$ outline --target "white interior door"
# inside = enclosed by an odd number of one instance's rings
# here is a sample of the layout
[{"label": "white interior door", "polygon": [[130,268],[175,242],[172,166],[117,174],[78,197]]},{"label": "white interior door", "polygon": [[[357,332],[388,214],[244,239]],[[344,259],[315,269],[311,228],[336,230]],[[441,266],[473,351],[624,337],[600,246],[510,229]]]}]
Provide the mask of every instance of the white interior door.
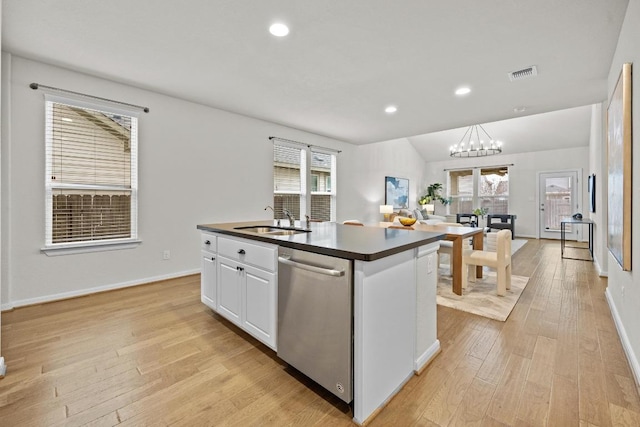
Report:
[{"label": "white interior door", "polygon": [[[578,179],[578,171],[572,171],[547,172],[539,174],[539,225],[539,237],[549,239],[560,239],[560,223],[563,218],[570,217],[575,213],[580,212],[579,208]],[[578,240],[577,232],[579,232],[579,227],[573,227],[566,225],[566,238],[570,240]]]}]

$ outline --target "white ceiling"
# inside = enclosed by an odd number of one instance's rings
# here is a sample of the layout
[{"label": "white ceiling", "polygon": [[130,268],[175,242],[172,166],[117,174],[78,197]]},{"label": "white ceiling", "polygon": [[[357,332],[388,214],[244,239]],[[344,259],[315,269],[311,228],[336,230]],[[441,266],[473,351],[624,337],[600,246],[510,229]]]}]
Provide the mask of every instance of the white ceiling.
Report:
[{"label": "white ceiling", "polygon": [[[605,100],[609,70],[628,0],[539,0],[535,1],[475,0],[438,1],[338,0],[190,0],[186,1],[152,0],[3,0],[2,49],[8,52],[110,79],[357,144],[376,142],[530,115],[543,132],[576,121],[583,125],[588,107],[572,109]],[[495,130],[487,123],[488,132],[509,144],[510,138],[522,145],[567,143],[587,131],[568,127],[563,141],[521,129],[528,126],[520,124],[508,130]],[[425,157],[431,144],[442,144],[446,132],[409,138]],[[532,65],[538,66],[538,77],[510,83],[506,73]],[[288,37],[276,38],[267,33],[270,23],[284,21],[292,30]],[[469,85],[473,91],[463,98],[452,95],[459,85]],[[539,113],[568,109],[557,113],[562,120],[551,123]],[[461,138],[461,133],[448,136],[444,150]],[[398,112],[389,116],[383,110],[388,104],[398,105]],[[514,107],[527,107],[524,113],[514,113]]]},{"label": "white ceiling", "polygon": [[[590,137],[592,105],[578,107],[533,115],[522,118],[510,119],[482,124],[482,126],[491,137],[503,142],[503,154],[510,154],[588,146]],[[451,146],[460,142],[469,127],[465,127],[430,133],[407,138],[426,161],[441,161],[450,159],[449,153]],[[464,141],[468,144],[468,137]]]}]

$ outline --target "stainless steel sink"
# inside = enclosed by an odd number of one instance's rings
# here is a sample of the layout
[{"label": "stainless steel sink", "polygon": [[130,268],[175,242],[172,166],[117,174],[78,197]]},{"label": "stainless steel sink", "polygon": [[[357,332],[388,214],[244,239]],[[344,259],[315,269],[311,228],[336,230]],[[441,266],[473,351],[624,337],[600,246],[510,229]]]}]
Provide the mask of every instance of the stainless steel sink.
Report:
[{"label": "stainless steel sink", "polygon": [[309,232],[309,230],[297,229],[290,229],[278,227],[270,226],[246,226],[242,227],[237,227],[234,229],[251,232],[259,234],[278,235],[291,235]]}]

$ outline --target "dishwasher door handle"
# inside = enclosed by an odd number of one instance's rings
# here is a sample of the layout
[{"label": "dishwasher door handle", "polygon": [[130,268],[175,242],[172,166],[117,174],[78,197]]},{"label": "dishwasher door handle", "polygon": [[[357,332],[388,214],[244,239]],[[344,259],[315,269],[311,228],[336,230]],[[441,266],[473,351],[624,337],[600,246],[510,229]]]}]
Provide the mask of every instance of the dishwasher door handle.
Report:
[{"label": "dishwasher door handle", "polygon": [[294,261],[289,258],[279,256],[278,259],[283,264],[298,268],[312,272],[330,276],[339,277],[344,276],[345,272],[342,270],[336,270],[323,268],[310,265]]}]

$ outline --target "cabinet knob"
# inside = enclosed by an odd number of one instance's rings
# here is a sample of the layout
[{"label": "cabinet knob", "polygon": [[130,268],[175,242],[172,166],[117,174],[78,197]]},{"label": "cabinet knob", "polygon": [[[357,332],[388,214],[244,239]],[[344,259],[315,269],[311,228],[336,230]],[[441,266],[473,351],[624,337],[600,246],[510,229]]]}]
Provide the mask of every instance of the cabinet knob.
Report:
[{"label": "cabinet knob", "polygon": [[214,261],[215,261],[215,257],[211,257],[211,260]]},{"label": "cabinet knob", "polygon": [[244,269],[243,267],[237,267],[237,271],[241,272],[245,270]]},{"label": "cabinet knob", "polygon": [[205,245],[210,245],[211,244],[210,240],[206,240],[205,243]]},{"label": "cabinet knob", "polygon": [[244,249],[239,249],[237,253],[243,255],[246,253]]}]

